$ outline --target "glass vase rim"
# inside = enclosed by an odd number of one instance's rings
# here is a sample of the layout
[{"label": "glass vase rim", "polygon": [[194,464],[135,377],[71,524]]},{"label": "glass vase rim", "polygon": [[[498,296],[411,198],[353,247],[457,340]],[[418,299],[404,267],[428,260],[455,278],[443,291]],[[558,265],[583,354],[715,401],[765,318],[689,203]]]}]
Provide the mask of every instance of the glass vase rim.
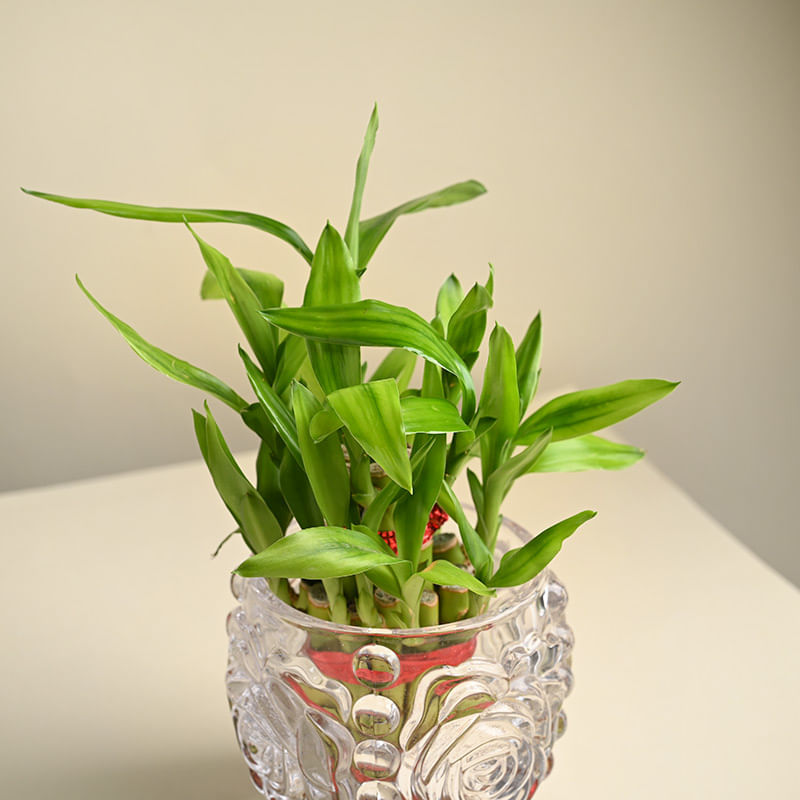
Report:
[{"label": "glass vase rim", "polygon": [[[297,628],[324,632],[344,637],[387,639],[426,637],[430,638],[449,634],[482,630],[518,613],[522,607],[529,605],[540,589],[544,578],[555,577],[550,567],[546,567],[526,583],[510,587],[497,587],[498,594],[490,600],[489,608],[482,614],[462,620],[432,626],[408,628],[363,627],[321,619],[297,609],[282,600],[272,592],[265,578],[246,578],[232,574],[232,581],[261,581],[263,586],[262,596],[269,605],[271,611],[283,621]],[[509,518],[504,517],[500,526],[525,543],[531,538],[527,530]],[[465,510],[473,510],[466,502],[463,506]],[[233,590],[234,596],[239,599],[237,592]],[[492,607],[499,600],[499,605]]]}]

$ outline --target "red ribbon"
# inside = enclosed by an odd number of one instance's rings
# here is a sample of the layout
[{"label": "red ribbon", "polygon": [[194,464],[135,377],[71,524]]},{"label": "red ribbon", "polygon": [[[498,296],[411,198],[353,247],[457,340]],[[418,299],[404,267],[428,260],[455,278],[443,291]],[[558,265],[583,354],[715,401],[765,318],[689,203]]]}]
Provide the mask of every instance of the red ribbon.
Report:
[{"label": "red ribbon", "polygon": [[[426,526],[422,542],[422,548],[424,548],[432,541],[434,534],[449,518],[447,514],[438,504],[434,504],[433,508],[430,513],[429,520]],[[379,534],[391,548],[396,555],[398,551],[395,531],[391,530],[379,531]]]}]

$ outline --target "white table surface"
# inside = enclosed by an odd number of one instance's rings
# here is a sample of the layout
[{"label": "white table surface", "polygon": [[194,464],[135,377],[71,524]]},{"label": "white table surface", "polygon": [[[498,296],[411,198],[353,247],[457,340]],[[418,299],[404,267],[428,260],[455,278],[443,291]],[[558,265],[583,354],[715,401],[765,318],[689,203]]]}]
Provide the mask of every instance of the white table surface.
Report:
[{"label": "white table surface", "polygon": [[[214,562],[208,556],[232,524],[200,461],[54,487],[0,495],[0,631],[0,796],[16,800],[113,798],[117,800],[255,800],[236,746],[224,694],[225,617],[232,604],[227,575],[245,553],[240,543],[228,545]],[[571,593],[569,620],[576,633],[576,687],[566,706],[570,728],[555,748],[556,768],[536,797],[542,800],[691,800],[800,797],[796,760],[800,741],[800,592],[763,564],[652,466],[644,462],[622,473],[530,476],[517,485],[504,510],[532,532],[586,507],[601,513],[566,544],[554,566]]]}]

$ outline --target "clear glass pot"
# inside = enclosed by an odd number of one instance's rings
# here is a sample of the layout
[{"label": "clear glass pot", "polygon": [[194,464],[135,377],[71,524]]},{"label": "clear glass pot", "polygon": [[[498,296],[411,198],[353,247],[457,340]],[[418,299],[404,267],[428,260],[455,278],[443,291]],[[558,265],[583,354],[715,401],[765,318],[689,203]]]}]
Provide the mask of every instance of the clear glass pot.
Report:
[{"label": "clear glass pot", "polygon": [[[239,604],[228,617],[229,655],[226,684],[237,737],[255,788],[272,800],[528,800],[552,768],[552,745],[566,728],[562,704],[572,685],[571,658],[573,635],[564,618],[568,594],[548,569],[526,585],[499,591],[482,616],[434,627],[403,630],[353,627],[320,620],[290,607],[273,595],[264,579],[233,578],[232,589]],[[523,529],[507,520],[500,535],[500,553],[531,539]]]}]

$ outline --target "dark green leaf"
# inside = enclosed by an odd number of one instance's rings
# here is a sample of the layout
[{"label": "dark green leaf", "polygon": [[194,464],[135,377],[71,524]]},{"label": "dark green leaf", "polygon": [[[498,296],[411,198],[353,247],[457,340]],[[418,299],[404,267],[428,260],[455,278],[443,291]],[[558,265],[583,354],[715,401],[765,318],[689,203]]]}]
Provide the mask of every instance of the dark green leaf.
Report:
[{"label": "dark green leaf", "polygon": [[417,353],[456,375],[461,383],[464,394],[462,418],[470,421],[475,409],[475,393],[472,379],[467,368],[449,344],[439,337],[427,322],[408,309],[373,300],[365,300],[355,303],[327,307],[274,309],[262,312],[267,319],[277,326],[311,339],[356,345],[402,347]]},{"label": "dark green leaf", "polygon": [[292,518],[292,514],[280,490],[279,473],[279,465],[266,441],[262,441],[259,447],[256,462],[257,492],[262,496],[284,532]]},{"label": "dark green leaf", "polygon": [[[351,258],[343,241],[337,231],[328,223],[322,233],[313,259],[311,272],[305,293],[303,306],[307,308],[331,304],[347,304],[358,301],[360,297],[359,281],[354,270]],[[306,344],[311,365],[320,384],[326,393],[362,382],[359,347],[308,340]]]},{"label": "dark green leaf", "polygon": [[578,527],[596,515],[595,511],[583,511],[548,528],[522,547],[511,550],[504,555],[497,571],[488,583],[491,587],[499,587],[520,585],[530,580],[545,568],[560,550],[564,540],[574,533]]},{"label": "dark green leaf", "polygon": [[222,253],[207,243],[187,225],[198,245],[207,267],[215,277],[224,297],[263,369],[268,380],[274,379],[277,343],[277,330],[260,315],[260,302],[243,278]]},{"label": "dark green leaf", "polygon": [[461,418],[456,407],[446,400],[433,397],[419,397],[409,396],[401,399],[403,425],[407,434],[422,433],[444,433],[473,430]]},{"label": "dark green leaf", "polygon": [[633,464],[644,456],[644,451],[632,446],[613,442],[594,435],[587,435],[557,442],[552,442],[530,468],[529,472],[571,472],[598,469],[614,470],[624,468]]},{"label": "dark green leaf", "polygon": [[[398,500],[393,513],[399,557],[408,560],[414,567],[418,562],[426,526],[433,506],[438,496],[444,475],[446,456],[446,437],[438,434],[427,455],[413,475],[414,493],[403,496]],[[419,449],[420,444],[415,441],[415,448]]]},{"label": "dark green leaf", "polygon": [[413,374],[417,360],[416,353],[400,348],[395,348],[390,351],[377,367],[370,379],[374,381],[389,378],[396,378],[400,393],[406,390]]},{"label": "dark green leaf", "polygon": [[343,388],[328,395],[328,403],[363,449],[383,468],[389,477],[405,489],[411,491],[411,467],[406,447],[406,440],[403,428],[400,400],[396,382],[392,378]]},{"label": "dark green leaf", "polygon": [[[257,298],[260,308],[280,307],[282,301],[284,286],[283,282],[276,276],[269,273],[241,268],[235,268]],[[225,299],[222,290],[213,272],[207,271],[204,276],[201,286],[201,299]]]},{"label": "dark green leaf", "polygon": [[572,392],[556,398],[542,406],[523,422],[515,440],[515,444],[529,444],[544,430],[553,427],[553,442],[595,432],[629,417],[665,396],[675,389],[678,383],[655,379],[629,380],[594,389]]},{"label": "dark green leaf", "polygon": [[219,222],[248,225],[275,236],[289,244],[310,264],[312,260],[312,254],[308,246],[296,232],[284,224],[270,218],[247,212],[223,210],[143,206],[93,199],[68,197],[24,189],[22,191],[33,196],[71,207],[87,209],[114,216],[126,218],[161,222],[182,223]]},{"label": "dark green leaf", "polygon": [[491,573],[493,565],[492,555],[485,543],[468,520],[461,504],[448,482],[443,480],[438,502],[445,511],[457,524],[466,553],[476,571],[476,575],[482,580],[486,580]]},{"label": "dark green leaf", "polygon": [[281,491],[295,518],[302,528],[324,526],[323,514],[318,505],[303,465],[298,463],[290,454],[287,448],[284,452],[279,469],[279,482]]},{"label": "dark green leaf", "polygon": [[76,275],[77,284],[95,307],[125,339],[135,353],[147,363],[163,374],[173,379],[202,390],[218,398],[235,410],[240,412],[248,407],[248,403],[224,382],[211,374],[191,364],[172,355],[148,342],[126,323],[104,308],[89,292]]},{"label": "dark green leaf", "polygon": [[520,416],[525,413],[537,389],[540,371],[541,353],[541,317],[538,313],[531,323],[522,341],[516,351],[516,363],[520,402]]},{"label": "dark green leaf", "polygon": [[361,573],[378,566],[399,563],[397,557],[380,548],[372,538],[361,532],[337,527],[315,527],[302,530],[285,537],[266,549],[249,558],[234,571],[245,577],[299,577],[309,579],[336,578]]},{"label": "dark green leaf", "polygon": [[309,431],[309,426],[312,418],[321,408],[320,403],[308,389],[299,383],[294,383],[292,391],[292,402],[300,447],[308,479],[318,504],[328,524],[342,526],[349,524],[350,480],[342,449],[337,437],[329,438],[318,443],[314,441]]},{"label": "dark green leaf", "polygon": [[240,348],[240,355],[243,361],[252,387],[265,414],[277,431],[290,453],[298,464],[302,466],[303,462],[300,450],[295,423],[289,410],[246,353]]},{"label": "dark green leaf", "polygon": [[374,146],[379,121],[378,117],[377,104],[374,105],[367,128],[361,152],[357,163],[354,189],[345,237],[347,246],[351,254],[354,263],[359,264],[359,222],[362,201],[367,175],[369,163]]},{"label": "dark green leaf", "polygon": [[462,301],[464,297],[464,293],[458,278],[452,273],[446,280],[440,289],[437,296],[436,307],[436,314],[446,332],[451,318],[456,309]]},{"label": "dark green leaf", "polygon": [[363,272],[378,246],[399,216],[418,212],[426,209],[449,206],[470,200],[486,192],[485,187],[474,179],[449,186],[438,191],[416,198],[379,215],[360,222],[359,231],[359,251],[358,266],[359,272]]},{"label": "dark green leaf", "polygon": [[490,596],[495,594],[494,590],[488,587],[477,578],[449,561],[443,560],[438,560],[433,562],[424,569],[416,573],[428,581],[435,584],[464,587],[479,595]]}]

